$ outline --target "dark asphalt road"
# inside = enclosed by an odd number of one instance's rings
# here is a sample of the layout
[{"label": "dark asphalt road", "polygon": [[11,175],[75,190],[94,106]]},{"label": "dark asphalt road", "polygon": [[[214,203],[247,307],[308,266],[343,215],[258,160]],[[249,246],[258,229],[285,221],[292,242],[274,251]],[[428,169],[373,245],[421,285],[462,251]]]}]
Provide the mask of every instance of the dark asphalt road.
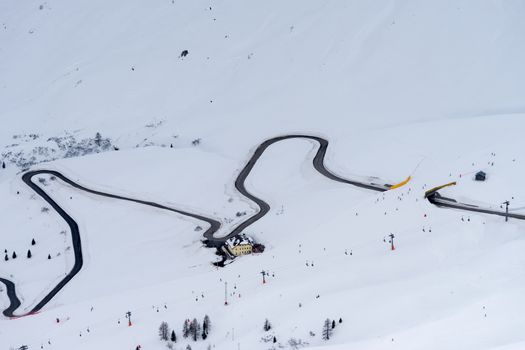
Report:
[{"label": "dark asphalt road", "polygon": [[265,141],[257,147],[254,153],[239,174],[235,182],[235,188],[243,195],[257,204],[259,211],[236,227],[232,231],[226,238],[234,236],[241,233],[246,228],[266,215],[270,207],[265,201],[255,196],[248,191],[245,186],[245,181],[253,169],[256,163],[267,148],[275,143],[285,140],[292,139],[308,139],[317,142],[319,146],[318,150],[313,160],[313,165],[316,170],[323,175],[332,180],[343,183],[371,190],[382,192],[387,190],[392,186],[388,185],[371,184],[345,179],[332,173],[325,167],[324,160],[328,145],[328,141],[322,138],[314,136],[297,134],[298,135],[288,135],[272,138]]},{"label": "dark asphalt road", "polygon": [[13,316],[13,312],[21,305],[21,303],[16,294],[16,291],[14,283],[6,279],[2,278],[0,278],[0,282],[4,284],[6,288],[7,294],[8,297],[10,301],[10,305],[3,311],[3,314],[8,317],[12,317]]},{"label": "dark asphalt road", "polygon": [[[22,180],[47,202],[66,222],[70,228],[75,261],[72,270],[30,311],[25,315],[37,312],[56,296],[61,289],[65,287],[81,269],[83,265],[83,260],[81,239],[77,223],[41,188],[32,181],[32,177],[42,174],[52,175],[75,188],[89,193],[105,197],[132,202],[174,212],[200,220],[207,222],[211,225],[204,234],[212,234],[220,228],[220,222],[211,218],[168,207],[164,205],[148,201],[131,198],[94,190],[85,187],[71,180],[59,172],[51,170],[39,170],[27,172],[22,176]],[[11,301],[10,307],[2,312],[6,317],[16,317],[13,313],[20,305],[20,302],[16,296],[14,284],[8,280],[0,279],[6,285],[8,296]]]},{"label": "dark asphalt road", "polygon": [[[221,228],[221,223],[216,219],[169,207],[161,204],[90,189],[75,182],[57,171],[45,170],[29,171],[22,176],[22,180],[51,206],[66,222],[70,227],[75,260],[73,268],[31,311],[21,315],[15,316],[14,312],[18,309],[21,303],[16,294],[15,283],[0,277],[0,282],[6,286],[10,305],[2,312],[6,317],[16,317],[31,314],[39,311],[57,295],[74,277],[82,269],[83,261],[81,239],[77,223],[41,188],[32,181],[33,177],[42,174],[52,175],[69,185],[79,190],[96,195],[135,203],[173,212],[209,223],[209,226],[204,233],[207,245],[211,247],[218,247],[227,239],[240,233],[248,227],[266,215],[270,209],[268,203],[250,193],[245,186],[245,180],[249,176],[255,165],[266,149],[275,143],[290,139],[307,139],[318,143],[319,147],[313,161],[313,166],[317,171],[331,180],[370,190],[382,192],[387,190],[392,186],[387,184],[365,183],[343,178],[333,173],[325,167],[324,161],[328,145],[328,141],[320,137],[299,134],[281,136],[269,139],[260,144],[236,178],[235,187],[240,193],[254,202],[259,208],[257,212],[234,228],[230,233],[222,237],[214,237],[215,233]],[[437,191],[426,195],[429,202],[439,207],[444,207],[496,215],[505,216],[505,213],[458,202],[454,199],[443,197]],[[509,213],[508,217],[525,220],[525,215]]]},{"label": "dark asphalt road", "polygon": [[[270,208],[266,202],[250,193],[245,187],[245,181],[251,172],[255,164],[267,148],[277,142],[290,139],[308,139],[319,143],[319,148],[313,160],[313,167],[323,175],[332,180],[375,191],[387,191],[392,186],[370,183],[366,183],[345,179],[329,171],[324,164],[328,141],[319,137],[307,135],[286,135],[267,140],[259,146],[239,174],[235,182],[236,189],[243,195],[255,202],[259,208],[258,212],[241,223],[228,234],[222,237],[214,237],[215,233],[220,229],[221,225],[219,221],[212,218],[169,207],[154,202],[141,200],[90,189],[75,182],[57,171],[49,170],[43,170],[29,171],[22,176],[23,181],[57,211],[70,227],[75,259],[73,268],[30,312],[18,316],[23,316],[37,312],[54,298],[74,277],[82,269],[83,261],[81,239],[77,223],[41,188],[32,181],[33,177],[42,174],[52,175],[73,187],[82,191],[105,197],[137,203],[173,212],[207,222],[210,226],[204,233],[208,246],[215,247],[219,246],[227,239],[240,233],[249,226],[266,215]],[[8,317],[18,317],[13,314],[21,304],[17,297],[14,283],[5,279],[0,279],[7,289],[7,294],[10,300],[10,306],[2,313]]]},{"label": "dark asphalt road", "polygon": [[[501,216],[505,217],[507,214],[503,211],[499,211],[481,207],[474,205],[459,202],[454,199],[446,197],[441,196],[437,191],[427,196],[427,200],[431,203],[439,207],[458,209],[466,211],[483,213],[488,214]],[[507,217],[523,220],[525,220],[525,215],[513,213],[509,212]]]}]

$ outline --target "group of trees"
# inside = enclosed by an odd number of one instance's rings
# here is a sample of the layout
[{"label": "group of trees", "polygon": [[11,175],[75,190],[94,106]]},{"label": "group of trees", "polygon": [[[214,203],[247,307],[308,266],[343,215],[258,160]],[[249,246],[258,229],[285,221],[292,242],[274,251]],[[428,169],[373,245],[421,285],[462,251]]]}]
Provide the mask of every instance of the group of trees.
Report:
[{"label": "group of trees", "polygon": [[[210,318],[206,314],[201,325],[195,317],[191,322],[189,318],[185,320],[183,325],[182,334],[183,338],[189,338],[193,340],[193,341],[197,341],[202,338],[204,341],[207,337],[211,328]],[[176,343],[177,341],[177,337],[175,331],[173,330],[170,331],[169,326],[167,322],[162,322],[159,328],[159,336],[161,340],[166,341],[170,340],[171,342]]]},{"label": "group of trees", "polygon": [[[323,328],[322,335],[323,340],[329,340],[332,336],[333,332],[333,328],[334,330],[336,326],[336,321],[334,320],[330,320],[328,317],[324,322]],[[339,323],[343,323],[342,318],[340,318],[339,321]]]},{"label": "group of trees", "polygon": [[[4,250],[5,255],[4,259],[5,261],[9,261],[9,257],[7,249]],[[32,253],[30,249],[29,248],[26,255],[28,259],[32,258]],[[12,259],[16,259],[18,256],[14,250],[11,256]],[[33,247],[36,243],[35,239],[33,238],[31,242],[31,244]]]},{"label": "group of trees", "polygon": [[[272,325],[268,319],[267,320],[266,318],[263,326],[263,330],[266,332],[270,331],[272,329]],[[271,334],[269,338],[267,337],[266,336],[265,341],[270,341],[270,340],[274,343],[278,342],[277,341],[277,339],[274,335],[272,338]]]},{"label": "group of trees", "polygon": [[167,322],[162,322],[160,326],[159,327],[159,336],[161,340],[166,341],[171,340],[172,342],[176,342],[177,340],[176,335],[174,330],[171,331],[171,335],[170,333],[169,326]]},{"label": "group of trees", "polygon": [[[267,343],[272,343],[274,344],[271,349],[281,348],[285,347],[281,343],[277,344],[277,337],[271,332],[261,338],[261,341]],[[293,337],[288,340],[288,344],[291,349],[300,349],[308,346],[309,343],[301,339],[293,338]],[[330,337],[335,326],[335,321],[331,321],[327,319],[325,322],[325,327],[327,330],[328,337]],[[265,319],[263,326],[263,331],[268,332],[274,328],[268,319]],[[310,336],[315,337],[315,333],[310,330]],[[339,322],[342,323],[342,319],[340,319]]]},{"label": "group of trees", "polygon": [[190,338],[196,341],[201,337],[204,341],[208,336],[210,328],[210,320],[208,315],[205,315],[203,321],[202,326],[195,317],[191,322],[189,319],[186,319],[183,325],[183,334],[182,332],[184,338]]},{"label": "group of trees", "polygon": [[[202,326],[196,318],[192,320],[186,319],[183,324],[182,334],[183,338],[189,338],[196,342],[200,339],[205,340],[208,336],[210,329],[210,319],[208,315],[203,318]],[[159,336],[162,341],[166,341],[170,340],[173,344],[177,342],[177,337],[174,329],[170,331],[169,326],[167,322],[162,322],[159,327]],[[332,336],[337,324],[335,320],[327,318],[324,322],[322,332],[322,340],[329,340]],[[293,348],[299,348],[308,345],[308,343],[293,338],[289,340],[289,345]],[[268,332],[272,329],[272,325],[268,319],[265,319],[263,326],[263,331]],[[269,338],[265,336],[264,341],[268,341],[276,343],[278,339],[270,333]],[[343,322],[342,318],[339,318],[339,325]],[[314,336],[314,333],[310,332],[310,335]],[[191,348],[188,344],[188,348],[191,349]]]}]

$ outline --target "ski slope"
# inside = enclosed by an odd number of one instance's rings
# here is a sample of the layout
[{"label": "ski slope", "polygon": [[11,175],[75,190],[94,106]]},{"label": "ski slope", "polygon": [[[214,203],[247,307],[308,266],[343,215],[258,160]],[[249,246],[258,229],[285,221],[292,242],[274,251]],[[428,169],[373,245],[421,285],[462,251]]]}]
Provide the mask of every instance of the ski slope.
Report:
[{"label": "ski slope", "polygon": [[[425,190],[456,180],[458,185],[439,192],[460,201],[495,209],[508,199],[515,214],[525,213],[523,147],[525,82],[524,7],[519,1],[376,1],[304,1],[255,3],[250,1],[80,1],[0,2],[0,158],[7,166],[0,170],[0,249],[17,252],[18,258],[0,262],[0,276],[16,283],[22,311],[28,312],[74,266],[72,244],[66,223],[20,179],[24,170],[54,169],[87,187],[164,204],[219,220],[227,233],[245,219],[235,213],[255,214],[258,208],[235,189],[235,180],[262,141],[280,135],[304,133],[330,140],[324,164],[333,173],[362,182],[397,183],[411,174],[413,180],[399,189],[377,193],[331,181],[311,167],[318,145],[307,140],[285,140],[266,149],[246,179],[246,189],[269,204],[269,213],[245,230],[268,248],[263,254],[243,257],[219,270],[210,264],[218,258],[201,243],[203,222],[164,211],[89,194],[46,176],[34,180],[77,221],[83,245],[84,267],[37,315],[14,319],[0,318],[0,346],[8,348],[87,349],[112,347],[154,349],[166,348],[156,335],[160,322],[167,321],[180,337],[174,348],[263,349],[288,345],[289,338],[301,339],[314,349],[522,349],[525,341],[522,331],[524,222],[433,206],[423,198]],[[213,327],[208,339],[194,343],[180,336],[183,320],[209,314]],[[324,319],[343,319],[328,342],[320,339]],[[272,322],[277,344],[261,342],[265,317]],[[481,169],[489,174],[486,183],[473,182],[472,176]],[[112,143],[107,149],[93,140],[98,131]],[[390,232],[396,235],[394,252],[383,240]],[[2,284],[0,310],[10,303]],[[132,311],[133,327],[126,327],[125,312]],[[224,305],[224,281],[228,281],[228,306]],[[267,283],[261,284],[261,270],[270,271]]]}]

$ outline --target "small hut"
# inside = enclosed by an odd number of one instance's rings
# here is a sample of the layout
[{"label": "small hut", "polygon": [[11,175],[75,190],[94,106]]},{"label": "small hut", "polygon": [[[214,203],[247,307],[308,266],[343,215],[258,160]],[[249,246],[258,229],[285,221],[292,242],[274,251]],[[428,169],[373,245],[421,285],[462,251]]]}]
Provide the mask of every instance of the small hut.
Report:
[{"label": "small hut", "polygon": [[480,171],[476,173],[475,177],[475,181],[485,181],[486,179],[486,173],[482,171]]}]

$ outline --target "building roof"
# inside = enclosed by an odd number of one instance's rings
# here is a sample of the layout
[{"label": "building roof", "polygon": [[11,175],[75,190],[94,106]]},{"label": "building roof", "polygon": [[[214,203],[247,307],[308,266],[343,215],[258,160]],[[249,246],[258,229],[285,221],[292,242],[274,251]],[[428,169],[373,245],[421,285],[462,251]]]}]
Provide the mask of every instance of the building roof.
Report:
[{"label": "building roof", "polygon": [[239,245],[253,245],[254,243],[253,239],[245,234],[241,234],[230,238],[225,242],[228,247],[232,248]]}]

